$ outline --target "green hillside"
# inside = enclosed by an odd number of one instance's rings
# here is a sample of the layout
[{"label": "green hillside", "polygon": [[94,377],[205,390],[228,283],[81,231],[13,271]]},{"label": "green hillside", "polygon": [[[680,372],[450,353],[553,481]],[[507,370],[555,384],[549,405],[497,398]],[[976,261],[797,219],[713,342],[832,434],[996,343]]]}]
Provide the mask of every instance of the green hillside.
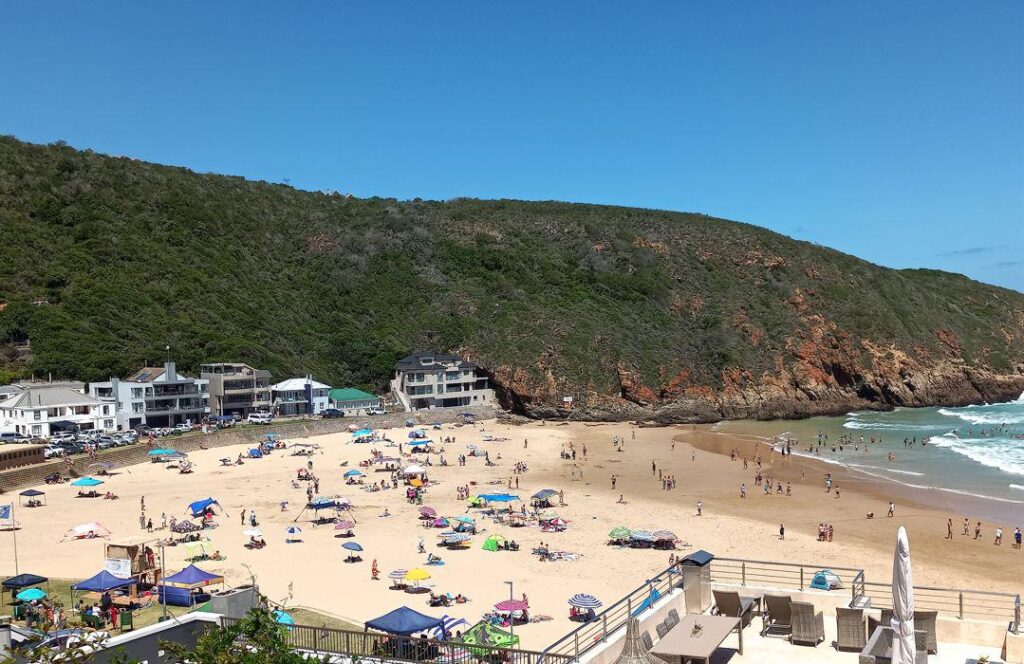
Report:
[{"label": "green hillside", "polygon": [[[502,376],[518,369],[519,383],[564,392],[618,396],[623,389],[617,367],[625,366],[655,392],[682,374],[687,384],[719,389],[730,369],[768,373],[801,358],[800,344],[840,344],[856,366],[870,365],[864,346],[896,347],[922,363],[948,357],[1010,375],[1024,356],[1024,295],[939,271],[885,269],[840,253],[748,225],[694,214],[548,202],[459,200],[444,202],[349,198],[85,152],[58,145],[38,146],[3,137],[0,144],[0,299],[7,304],[0,314],[1,367],[7,374],[104,379],[162,359],[166,344],[184,370],[215,360],[243,361],[274,371],[275,378],[307,373],[332,384],[382,388],[394,361],[412,349],[462,350]],[[856,376],[839,376],[856,390]]]}]

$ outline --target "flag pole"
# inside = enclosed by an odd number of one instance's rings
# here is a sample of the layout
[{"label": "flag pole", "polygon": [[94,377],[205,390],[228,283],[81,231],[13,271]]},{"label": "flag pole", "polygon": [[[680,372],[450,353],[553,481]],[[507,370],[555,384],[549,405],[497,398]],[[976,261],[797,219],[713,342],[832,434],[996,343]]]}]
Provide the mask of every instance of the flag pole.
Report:
[{"label": "flag pole", "polygon": [[14,518],[14,504],[12,501],[10,511],[12,527],[12,531],[14,550],[15,572],[15,576],[19,575],[18,555],[17,544],[17,523]]}]

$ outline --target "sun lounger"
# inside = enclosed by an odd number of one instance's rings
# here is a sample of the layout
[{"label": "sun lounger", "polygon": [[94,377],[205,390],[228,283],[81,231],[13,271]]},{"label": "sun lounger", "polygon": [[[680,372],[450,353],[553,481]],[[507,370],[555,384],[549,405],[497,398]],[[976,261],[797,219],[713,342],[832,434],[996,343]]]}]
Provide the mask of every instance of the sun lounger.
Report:
[{"label": "sun lounger", "polygon": [[756,598],[741,597],[738,592],[732,591],[727,591],[713,590],[716,604],[716,612],[721,615],[737,618],[740,618],[743,626],[749,625],[753,615]]},{"label": "sun lounger", "polygon": [[776,631],[786,635],[791,634],[792,628],[791,597],[787,596],[765,594],[764,599],[764,609],[762,615],[763,625],[761,635],[765,636],[770,631]]},{"label": "sun lounger", "polygon": [[825,640],[823,613],[814,611],[814,605],[808,602],[791,601],[792,625],[791,642],[796,643],[808,644],[814,646]]},{"label": "sun lounger", "polygon": [[863,649],[867,640],[867,635],[865,629],[864,609],[837,607],[837,638],[835,646],[838,650],[850,650],[859,651]]}]

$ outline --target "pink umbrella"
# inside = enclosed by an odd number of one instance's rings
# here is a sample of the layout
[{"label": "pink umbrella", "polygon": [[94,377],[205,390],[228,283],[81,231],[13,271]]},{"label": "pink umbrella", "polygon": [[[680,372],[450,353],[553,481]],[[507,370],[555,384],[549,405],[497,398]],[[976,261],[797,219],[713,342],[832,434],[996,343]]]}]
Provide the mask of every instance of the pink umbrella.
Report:
[{"label": "pink umbrella", "polygon": [[528,602],[520,600],[510,599],[508,600],[504,600],[496,604],[495,607],[498,611],[508,612],[519,611],[526,611],[529,607]]},{"label": "pink umbrella", "polygon": [[355,527],[355,523],[350,520],[340,520],[335,523],[335,530],[349,530]]},{"label": "pink umbrella", "polygon": [[430,518],[432,519],[437,517],[437,513],[435,509],[431,507],[427,506],[423,506],[419,508],[420,517],[426,518]]}]

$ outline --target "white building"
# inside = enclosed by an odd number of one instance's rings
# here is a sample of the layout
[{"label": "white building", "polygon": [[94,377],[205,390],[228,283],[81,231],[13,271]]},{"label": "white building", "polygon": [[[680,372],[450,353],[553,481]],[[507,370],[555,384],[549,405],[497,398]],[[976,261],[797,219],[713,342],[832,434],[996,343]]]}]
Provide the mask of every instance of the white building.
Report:
[{"label": "white building", "polygon": [[114,377],[108,381],[89,384],[89,393],[91,397],[116,405],[117,429],[125,430],[142,425],[153,427],[168,427],[187,422],[195,424],[206,418],[210,412],[208,380],[187,377],[177,372],[175,363],[169,361],[162,367],[145,367],[123,380]]},{"label": "white building", "polygon": [[328,407],[330,386],[313,380],[311,376],[301,378],[293,378],[278,383],[271,386],[272,413],[279,416],[291,416],[313,414],[319,414]]},{"label": "white building", "polygon": [[487,376],[477,376],[477,366],[455,355],[426,352],[417,352],[403,358],[395,365],[395,376],[391,382],[392,390],[406,411],[427,410],[446,407],[460,407],[492,404],[495,392],[489,387]]},{"label": "white building", "polygon": [[62,431],[113,431],[116,427],[115,406],[110,403],[105,403],[64,386],[33,385],[24,389],[0,403],[0,430],[13,431],[31,437],[47,437]]}]

